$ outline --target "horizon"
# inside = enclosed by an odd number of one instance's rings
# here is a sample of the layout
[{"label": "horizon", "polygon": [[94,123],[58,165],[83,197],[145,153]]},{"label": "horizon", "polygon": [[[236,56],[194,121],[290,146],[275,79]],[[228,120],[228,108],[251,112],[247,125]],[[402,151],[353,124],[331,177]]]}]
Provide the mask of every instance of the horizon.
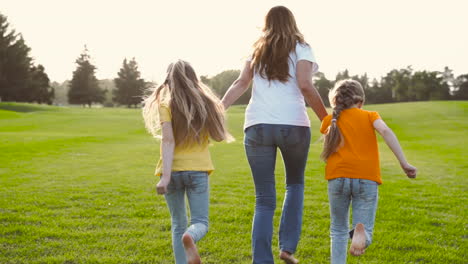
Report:
[{"label": "horizon", "polygon": [[[337,73],[347,69],[351,75],[367,74],[370,79],[379,79],[391,70],[412,66],[413,70],[442,71],[446,65],[457,75],[468,73],[468,37],[464,33],[468,20],[463,13],[468,7],[468,2],[460,0],[448,0],[442,4],[437,1],[407,1],[399,0],[388,3],[376,3],[370,0],[361,0],[352,2],[332,1],[324,3],[302,3],[298,1],[261,1],[250,3],[246,0],[223,3],[211,0],[185,3],[182,10],[179,2],[164,3],[140,0],[132,3],[105,1],[93,2],[88,0],[77,3],[66,3],[56,0],[36,2],[6,0],[1,13],[7,17],[11,29],[22,35],[36,64],[43,64],[51,82],[63,83],[71,78],[76,66],[75,61],[87,45],[93,64],[97,67],[96,76],[99,80],[115,78],[125,58],[135,58],[142,76],[146,81],[159,82],[163,79],[167,65],[178,58],[185,59],[193,65],[198,75],[213,76],[226,70],[240,70],[246,57],[250,54],[252,44],[260,35],[264,17],[271,7],[283,4],[291,10],[295,16],[299,29],[313,49],[321,72],[329,79],[334,79]],[[23,9],[26,4],[29,8]]]}]

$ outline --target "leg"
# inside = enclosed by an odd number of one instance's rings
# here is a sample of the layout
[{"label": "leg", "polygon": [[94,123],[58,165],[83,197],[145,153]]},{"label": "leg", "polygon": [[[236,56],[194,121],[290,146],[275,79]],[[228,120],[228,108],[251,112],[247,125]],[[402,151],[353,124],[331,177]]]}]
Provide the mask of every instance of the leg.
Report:
[{"label": "leg", "polygon": [[168,193],[165,194],[165,196],[167,203],[171,216],[172,243],[176,262],[176,264],[185,264],[187,263],[185,254],[181,239],[187,227],[187,219],[185,203],[185,190],[182,184],[182,175],[179,173],[173,173],[171,177],[171,181],[168,187]]},{"label": "leg", "polygon": [[[277,137],[285,166],[286,182],[286,192],[284,200],[279,234],[279,241],[280,251],[291,254],[295,253],[301,234],[303,206],[304,190],[304,175],[308,154],[310,142],[310,130],[308,127],[288,126],[282,126]],[[292,256],[289,258],[284,258],[287,254],[281,254],[287,263],[298,263],[295,259],[291,260]]]},{"label": "leg", "polygon": [[351,179],[345,178],[336,178],[328,181],[328,192],[330,208],[331,224],[330,230],[331,244],[331,264],[345,264],[347,256],[347,247],[349,235],[348,233],[349,229],[349,207],[351,198],[349,184]]},{"label": "leg", "polygon": [[208,230],[208,215],[209,201],[208,178],[208,174],[205,172],[189,172],[186,184],[187,195],[190,207],[191,217],[191,224],[182,238],[188,264],[197,264],[201,263],[201,259],[198,253],[195,243],[205,236]]},{"label": "leg", "polygon": [[373,181],[361,179],[353,179],[353,200],[352,204],[353,216],[353,241],[349,252],[354,255],[359,255],[363,254],[365,249],[371,244],[374,226],[378,197],[378,184]]},{"label": "leg", "polygon": [[276,196],[274,172],[276,157],[276,146],[264,144],[271,142],[271,131],[262,125],[256,125],[246,129],[245,140],[245,148],[255,185],[256,199],[255,211],[252,230],[252,247],[253,263],[274,263],[271,247],[271,243],[273,230],[273,217],[276,206]]},{"label": "leg", "polygon": [[208,182],[208,176],[207,172],[191,172],[189,175],[190,183],[187,187],[187,195],[189,203],[191,216],[191,224],[187,230],[187,233],[190,234],[194,241],[197,242],[207,234],[208,228],[209,195]]}]

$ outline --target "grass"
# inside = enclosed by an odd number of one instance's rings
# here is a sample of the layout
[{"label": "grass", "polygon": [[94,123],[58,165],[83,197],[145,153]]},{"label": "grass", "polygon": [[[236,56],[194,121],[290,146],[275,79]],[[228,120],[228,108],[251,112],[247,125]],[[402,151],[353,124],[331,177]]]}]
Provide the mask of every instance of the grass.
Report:
[{"label": "grass", "polygon": [[[0,103],[0,263],[173,263],[170,237],[170,218],[164,199],[155,195],[154,187],[157,181],[153,173],[159,153],[158,143],[145,133],[139,111],[134,109],[99,109],[65,108],[20,104]],[[369,110],[377,110],[398,136],[410,162],[420,170],[417,180],[406,179],[387,146],[380,145],[382,172],[384,183],[380,188],[380,197],[373,243],[363,257],[349,257],[348,263],[467,263],[467,185],[468,181],[466,133],[468,129],[468,102],[422,102],[365,106]],[[210,231],[198,245],[203,261],[208,264],[251,263],[250,232],[254,206],[254,189],[242,142],[242,127],[244,107],[239,106],[229,109],[229,122],[231,130],[237,141],[230,144],[214,144],[211,149],[216,171],[210,178]],[[318,160],[321,144],[318,140],[318,121],[312,120],[312,142],[306,174],[306,190],[303,231],[296,256],[304,263],[329,263],[329,213],[323,164]],[[277,253],[277,230],[284,187],[283,162],[277,162],[278,208],[275,215],[274,253]]]}]

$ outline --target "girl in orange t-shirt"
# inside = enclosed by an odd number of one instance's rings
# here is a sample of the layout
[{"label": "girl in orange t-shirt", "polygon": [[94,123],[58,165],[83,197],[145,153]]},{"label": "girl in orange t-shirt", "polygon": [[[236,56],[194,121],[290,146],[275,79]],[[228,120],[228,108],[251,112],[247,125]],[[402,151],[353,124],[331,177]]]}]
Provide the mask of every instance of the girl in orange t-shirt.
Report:
[{"label": "girl in orange t-shirt", "polygon": [[[352,238],[349,252],[355,256],[360,256],[371,243],[378,197],[378,185],[382,183],[380,173],[378,148],[375,130],[383,137],[386,143],[398,159],[403,170],[409,178],[416,178],[417,169],[407,162],[397,138],[393,132],[380,117],[377,112],[366,111],[361,109],[365,99],[364,90],[359,82],[352,80],[344,80],[337,83],[328,95],[334,113],[324,118],[321,127],[321,131],[325,136],[324,147],[321,157],[327,164],[325,177],[328,181],[328,191],[331,219],[331,264],[338,264],[346,263],[348,238]],[[353,217],[353,229],[349,232],[349,211],[350,203],[352,203]]]}]

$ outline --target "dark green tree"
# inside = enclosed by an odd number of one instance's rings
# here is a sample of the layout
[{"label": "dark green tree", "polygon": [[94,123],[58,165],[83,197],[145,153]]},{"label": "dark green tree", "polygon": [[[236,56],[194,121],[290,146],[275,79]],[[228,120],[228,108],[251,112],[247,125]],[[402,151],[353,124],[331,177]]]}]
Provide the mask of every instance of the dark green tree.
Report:
[{"label": "dark green tree", "polygon": [[370,87],[371,92],[372,96],[372,103],[385,103],[394,102],[393,89],[393,79],[392,79],[390,74],[386,74],[388,75],[386,77],[382,77],[380,82],[374,81]]},{"label": "dark green tree", "polygon": [[49,78],[48,77],[43,66],[39,64],[38,66],[32,66],[30,70],[30,79],[31,77],[30,87],[28,93],[28,102],[32,102],[52,104],[54,97],[54,89],[51,87]]},{"label": "dark green tree", "polygon": [[0,14],[0,99],[4,101],[28,101],[29,96],[28,95],[30,76],[30,69],[32,60],[29,56],[30,48],[26,45],[22,36],[16,33],[13,29],[9,30],[9,24],[6,16]]},{"label": "dark green tree", "polygon": [[91,108],[92,103],[102,103],[104,100],[104,96],[105,92],[99,86],[97,78],[95,77],[95,73],[96,67],[91,63],[89,53],[88,55],[88,50],[85,45],[85,49],[76,61],[77,67],[73,74],[72,79],[70,83],[70,88],[68,92],[68,100],[70,104],[76,104],[87,105]]},{"label": "dark green tree", "polygon": [[444,79],[442,74],[438,72],[432,71],[434,72],[424,71],[418,71],[412,76],[411,85],[408,90],[408,94],[409,100],[414,101],[440,100],[446,100],[450,98],[449,89],[449,85]]},{"label": "dark green tree", "polygon": [[377,80],[377,79],[374,78],[370,83],[368,83],[366,88],[364,88],[365,90],[365,103],[368,104],[372,104],[377,103],[378,99],[378,94],[376,94],[380,91],[379,88],[379,84]]},{"label": "dark green tree", "polygon": [[411,84],[413,69],[409,66],[406,68],[397,70],[393,70],[388,73],[386,77],[384,77],[386,84],[391,86],[392,92],[392,96],[395,101],[403,102],[401,101],[409,101],[412,95],[408,94]]},{"label": "dark green tree", "polygon": [[114,90],[114,95],[113,100],[119,104],[123,105],[127,105],[127,107],[136,106],[142,101],[142,96],[144,91],[145,85],[144,79],[140,78],[140,74],[137,63],[134,58],[127,63],[127,59],[124,59],[122,67],[118,73],[118,77],[114,79],[116,90]]}]

